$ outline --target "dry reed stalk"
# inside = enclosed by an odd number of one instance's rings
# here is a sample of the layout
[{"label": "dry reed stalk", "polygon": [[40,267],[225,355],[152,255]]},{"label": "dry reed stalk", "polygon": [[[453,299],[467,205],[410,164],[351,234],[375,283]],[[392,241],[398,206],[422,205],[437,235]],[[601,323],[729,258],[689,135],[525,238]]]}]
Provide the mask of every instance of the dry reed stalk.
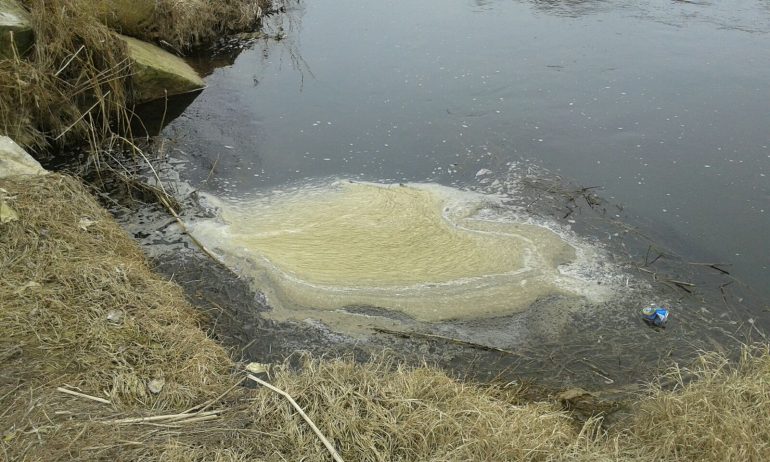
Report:
[{"label": "dry reed stalk", "polygon": [[102,423],[109,424],[126,424],[146,422],[150,422],[184,420],[194,417],[203,417],[214,416],[225,411],[223,410],[213,410],[215,411],[202,412],[187,414],[189,413],[168,414],[143,417],[119,419],[103,421]]},{"label": "dry reed stalk", "polygon": [[74,396],[87,399],[105,404],[112,404],[110,401],[105,399],[78,392],[61,387],[57,387],[57,391],[68,394]]},{"label": "dry reed stalk", "polygon": [[340,455],[329,441],[322,433],[311,419],[307,415],[304,411],[288,393],[250,374],[246,376],[251,380],[281,395],[289,401],[290,403],[307,423],[329,451],[336,462],[344,462]]}]

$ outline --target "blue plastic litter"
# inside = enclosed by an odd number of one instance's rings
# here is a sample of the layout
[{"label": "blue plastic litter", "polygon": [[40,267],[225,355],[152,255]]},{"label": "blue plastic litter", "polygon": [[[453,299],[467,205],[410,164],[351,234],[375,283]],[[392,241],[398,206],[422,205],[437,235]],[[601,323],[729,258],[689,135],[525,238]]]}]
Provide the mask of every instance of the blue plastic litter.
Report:
[{"label": "blue plastic litter", "polygon": [[663,307],[654,307],[646,307],[641,310],[642,318],[648,323],[655,326],[660,327],[664,326],[668,320],[669,314],[669,310]]}]

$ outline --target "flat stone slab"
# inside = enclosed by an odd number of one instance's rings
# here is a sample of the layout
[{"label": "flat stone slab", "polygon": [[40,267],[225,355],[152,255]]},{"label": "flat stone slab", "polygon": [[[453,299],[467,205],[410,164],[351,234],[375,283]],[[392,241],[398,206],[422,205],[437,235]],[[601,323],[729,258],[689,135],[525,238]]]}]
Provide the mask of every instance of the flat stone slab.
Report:
[{"label": "flat stone slab", "polygon": [[198,73],[182,59],[154,45],[126,36],[118,35],[126,44],[129,57],[132,61],[132,77],[134,102],[139,103],[164,98],[168,96],[190,92],[201,89],[206,85]]},{"label": "flat stone slab", "polygon": [[0,0],[0,58],[14,57],[13,47],[15,47],[19,55],[23,55],[30,49],[34,42],[34,35],[29,16],[27,12],[14,0]]},{"label": "flat stone slab", "polygon": [[6,136],[0,136],[0,178],[3,178],[16,175],[37,175],[46,174],[47,172],[38,161],[33,158],[21,147],[10,138]]}]

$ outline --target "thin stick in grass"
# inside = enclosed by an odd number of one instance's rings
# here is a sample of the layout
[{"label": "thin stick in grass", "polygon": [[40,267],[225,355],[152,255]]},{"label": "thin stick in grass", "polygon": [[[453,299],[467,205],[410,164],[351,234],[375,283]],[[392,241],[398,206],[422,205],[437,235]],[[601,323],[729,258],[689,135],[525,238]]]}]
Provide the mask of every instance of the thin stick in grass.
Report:
[{"label": "thin stick in grass", "polygon": [[[95,103],[86,111],[74,122],[58,135],[54,140],[58,140],[68,132],[78,123],[90,113],[95,107],[99,105],[102,100],[101,99]],[[104,96],[105,99],[112,91],[108,91]]]},{"label": "thin stick in grass", "polygon": [[188,414],[186,413],[160,415],[144,417],[128,418],[105,421],[102,423],[113,424],[125,424],[145,422],[164,421],[172,421],[176,419],[180,419],[187,420],[193,417],[199,417],[215,415],[222,413],[224,410],[216,410],[212,411]]},{"label": "thin stick in grass", "polygon": [[248,373],[247,377],[251,380],[285,397],[304,419],[330,452],[335,461],[340,462],[344,462],[340,455],[314,423],[303,410],[289,394],[282,390]]},{"label": "thin stick in grass", "polygon": [[237,387],[242,384],[246,377],[242,378],[234,384],[223,393],[215,398],[201,405],[188,409],[182,414],[188,414],[194,411],[197,407],[201,407],[196,413],[200,413],[205,411],[214,404],[222,399],[233,390]]},{"label": "thin stick in grass", "polygon": [[102,398],[96,397],[82,393],[71,390],[61,387],[57,387],[57,391],[68,394],[74,396],[91,400],[105,404],[113,404],[108,400]]}]

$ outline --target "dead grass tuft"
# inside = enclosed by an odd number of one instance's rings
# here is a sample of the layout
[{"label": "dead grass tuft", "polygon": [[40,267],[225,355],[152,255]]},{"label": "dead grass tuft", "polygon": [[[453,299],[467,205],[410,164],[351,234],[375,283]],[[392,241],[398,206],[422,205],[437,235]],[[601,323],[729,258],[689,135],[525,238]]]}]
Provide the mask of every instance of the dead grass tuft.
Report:
[{"label": "dead grass tuft", "polygon": [[[516,405],[499,399],[488,389],[457,382],[438,370],[429,367],[411,368],[380,361],[363,365],[340,359],[325,361],[306,358],[301,373],[292,373],[284,367],[275,378],[275,384],[295,397],[300,406],[313,417],[324,435],[337,443],[337,448],[346,460],[426,460],[544,460],[574,452],[582,438],[579,427],[559,406],[552,403],[535,403]],[[322,460],[329,455],[320,441],[280,396],[261,391],[248,411],[251,419],[273,432],[276,437],[263,441],[270,454],[280,454],[290,460]],[[593,436],[589,430],[584,436]]]},{"label": "dead grass tuft", "polygon": [[178,49],[187,49],[213,40],[229,32],[249,30],[255,28],[256,24],[262,13],[270,7],[272,2],[268,0],[158,0],[156,10],[151,22],[153,26],[141,38],[152,41],[163,41],[172,45]]},{"label": "dead grass tuft", "polygon": [[[209,396],[231,381],[229,374],[231,363],[225,350],[208,340],[198,323],[199,319],[178,287],[153,275],[136,245],[94,201],[78,182],[68,177],[51,175],[43,178],[18,178],[0,181],[10,199],[5,200],[19,213],[19,221],[3,224],[0,236],[0,298],[4,307],[0,313],[0,355],[14,358],[9,367],[15,368],[17,382],[27,387],[41,386],[53,380],[56,386],[67,385],[83,392],[110,400],[119,409],[129,409],[138,405],[160,411],[189,406]],[[166,380],[162,392],[156,395],[148,391],[148,382],[154,379]]]},{"label": "dead grass tuft", "polygon": [[675,366],[657,382],[672,382],[676,385],[672,392],[669,386],[654,385],[649,397],[640,403],[631,431],[634,444],[645,448],[648,457],[657,460],[748,461],[770,460],[770,353],[766,345],[745,348],[738,365],[730,364],[724,356],[716,353],[705,353],[693,366],[683,369]]}]

